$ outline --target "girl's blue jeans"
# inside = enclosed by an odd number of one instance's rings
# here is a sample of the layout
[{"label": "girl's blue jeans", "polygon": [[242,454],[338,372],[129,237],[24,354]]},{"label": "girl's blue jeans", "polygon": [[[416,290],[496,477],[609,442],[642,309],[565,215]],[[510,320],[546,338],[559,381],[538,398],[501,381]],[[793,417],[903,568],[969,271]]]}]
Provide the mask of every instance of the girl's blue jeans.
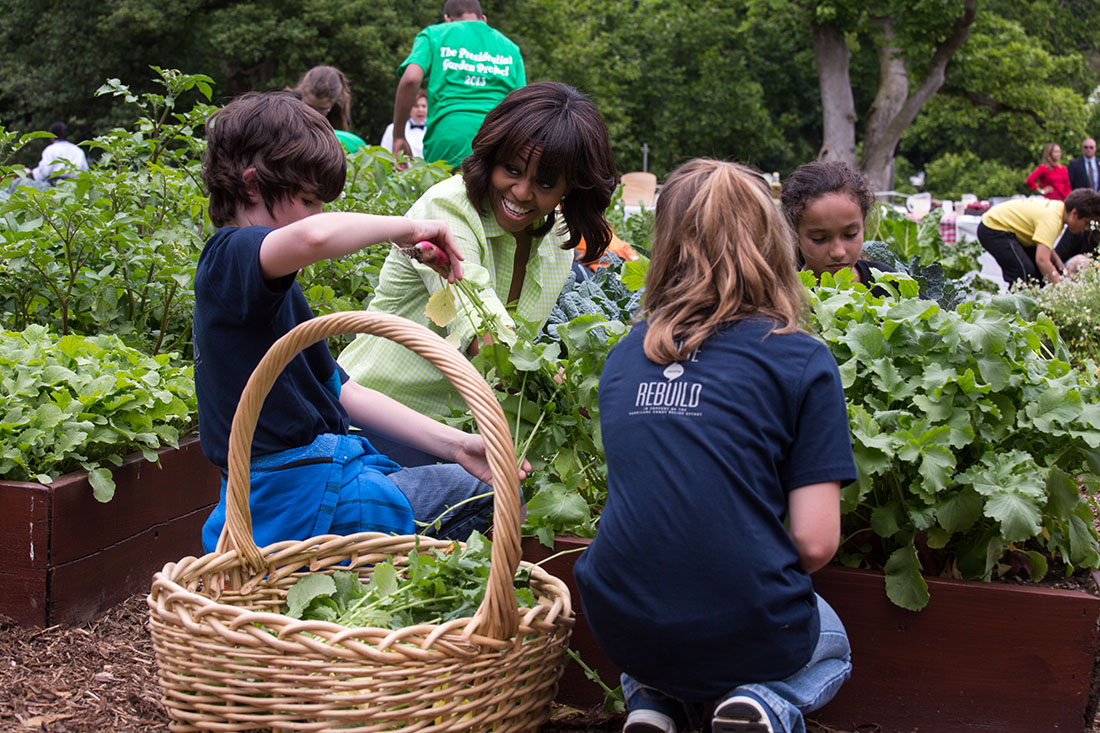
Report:
[{"label": "girl's blue jeans", "polygon": [[[784,680],[743,684],[730,691],[726,697],[747,692],[762,701],[769,710],[776,733],[805,733],[803,714],[820,708],[833,698],[851,674],[850,647],[843,624],[833,609],[819,596],[815,594],[820,618],[820,635],[815,649],[805,666]],[[621,678],[624,696],[628,702],[639,691],[646,697],[672,699],[655,689],[646,687],[624,673]],[[702,705],[681,702],[689,722],[699,721],[702,714]]]}]

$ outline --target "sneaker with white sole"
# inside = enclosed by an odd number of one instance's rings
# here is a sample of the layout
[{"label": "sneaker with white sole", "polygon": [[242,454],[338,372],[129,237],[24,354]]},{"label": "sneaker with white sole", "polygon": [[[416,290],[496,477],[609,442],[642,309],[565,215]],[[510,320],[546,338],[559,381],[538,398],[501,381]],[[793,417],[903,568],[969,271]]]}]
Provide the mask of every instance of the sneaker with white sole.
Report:
[{"label": "sneaker with white sole", "polygon": [[762,703],[752,696],[741,694],[736,694],[727,698],[716,706],[712,720],[711,729],[712,733],[775,733],[768,714]]},{"label": "sneaker with white sole", "polygon": [[669,716],[656,710],[645,708],[641,708],[630,711],[623,727],[623,733],[677,733],[677,727],[673,719]]}]

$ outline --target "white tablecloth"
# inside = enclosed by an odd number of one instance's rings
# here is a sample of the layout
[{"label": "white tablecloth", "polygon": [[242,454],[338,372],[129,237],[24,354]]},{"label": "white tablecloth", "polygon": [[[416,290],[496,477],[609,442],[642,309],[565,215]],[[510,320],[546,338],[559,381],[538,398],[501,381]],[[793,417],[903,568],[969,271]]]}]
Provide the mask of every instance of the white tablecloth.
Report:
[{"label": "white tablecloth", "polygon": [[[953,242],[968,240],[977,240],[977,228],[982,216],[970,215],[959,215],[957,216],[944,216],[940,222],[941,237],[949,248]],[[1003,279],[1002,270],[993,257],[987,252],[983,250],[979,256],[980,276],[985,279],[998,284],[1002,290],[1007,290],[1007,286]]]}]

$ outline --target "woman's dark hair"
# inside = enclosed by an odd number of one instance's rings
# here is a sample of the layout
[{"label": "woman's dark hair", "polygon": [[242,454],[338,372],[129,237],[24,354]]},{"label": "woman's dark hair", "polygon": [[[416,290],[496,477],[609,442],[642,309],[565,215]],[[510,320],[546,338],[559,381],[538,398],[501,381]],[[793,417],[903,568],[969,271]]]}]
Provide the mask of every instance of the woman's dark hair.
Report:
[{"label": "woman's dark hair", "polygon": [[865,219],[874,202],[874,196],[859,173],[843,161],[815,161],[798,167],[783,183],[780,198],[783,212],[792,229],[797,233],[805,209],[811,201],[831,193],[849,194],[859,205]]},{"label": "woman's dark hair", "polygon": [[67,139],[68,133],[68,129],[65,122],[58,121],[51,124],[48,130],[51,134],[55,135],[57,139],[62,140]]},{"label": "woman's dark hair", "polygon": [[238,207],[249,203],[244,174],[250,167],[255,169],[255,183],[268,211],[272,212],[275,204],[306,191],[326,202],[334,200],[342,191],[346,176],[346,155],[326,119],[294,95],[283,92],[260,93],[250,92],[236,98],[210,116],[206,122],[207,145],[202,164],[202,177],[209,193],[209,210],[211,221],[218,226],[224,225],[235,217]]},{"label": "woman's dark hair", "polygon": [[456,19],[466,14],[475,14],[479,17],[483,16],[482,9],[479,0],[446,0],[443,11],[444,15],[452,19]]},{"label": "woman's dark hair", "polygon": [[[617,173],[605,123],[594,103],[570,85],[556,82],[535,82],[512,92],[489,113],[472,143],[472,153],[462,163],[462,173],[470,201],[480,213],[485,214],[493,167],[522,155],[539,154],[537,180],[553,184],[562,176],[567,186],[561,209],[570,237],[564,248],[573,249],[583,236],[586,246],[585,262],[598,261],[611,240],[611,229],[604,216],[616,186]],[[556,213],[552,212],[543,224],[531,232],[536,236],[546,235],[555,223]]]},{"label": "woman's dark hair", "polygon": [[1078,188],[1070,192],[1065,199],[1064,208],[1066,212],[1076,211],[1079,218],[1086,218],[1095,219],[1100,218],[1100,193],[1088,188]]}]

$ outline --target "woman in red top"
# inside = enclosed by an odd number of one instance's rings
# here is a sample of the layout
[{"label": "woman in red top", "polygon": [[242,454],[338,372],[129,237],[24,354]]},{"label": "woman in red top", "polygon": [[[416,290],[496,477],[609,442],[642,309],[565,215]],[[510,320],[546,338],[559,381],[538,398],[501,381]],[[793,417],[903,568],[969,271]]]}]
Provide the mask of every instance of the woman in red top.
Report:
[{"label": "woman in red top", "polygon": [[1063,201],[1071,190],[1069,180],[1067,167],[1059,164],[1061,157],[1061,149],[1058,143],[1053,142],[1045,145],[1043,151],[1042,162],[1028,177],[1026,181],[1028,187],[1039,192],[1046,198]]}]

